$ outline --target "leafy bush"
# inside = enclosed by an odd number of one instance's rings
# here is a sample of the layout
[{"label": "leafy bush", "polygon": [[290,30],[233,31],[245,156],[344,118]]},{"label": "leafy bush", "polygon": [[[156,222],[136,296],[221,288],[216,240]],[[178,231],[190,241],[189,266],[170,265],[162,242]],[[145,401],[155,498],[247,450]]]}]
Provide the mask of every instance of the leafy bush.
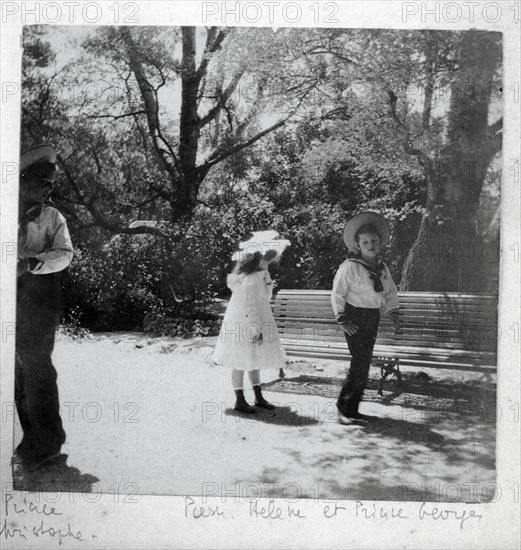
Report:
[{"label": "leafy bush", "polygon": [[143,326],[144,331],[156,336],[183,337],[185,338],[214,336],[219,334],[220,326],[220,320],[214,318],[198,319],[192,319],[184,317],[171,317],[159,309],[153,309],[144,317]]},{"label": "leafy bush", "polygon": [[65,337],[70,340],[81,340],[85,338],[89,335],[89,330],[82,326],[83,313],[77,305],[68,309],[63,317],[62,317],[58,331],[59,331],[60,335]]},{"label": "leafy bush", "polygon": [[152,306],[161,304],[161,298],[158,292],[156,276],[153,265],[145,257],[137,261],[136,255],[140,255],[140,251],[117,245],[114,250],[103,250],[96,253],[85,250],[79,250],[69,269],[65,284],[66,307],[65,314],[70,316],[75,312],[82,312],[78,319],[82,326],[94,331],[115,330],[133,330],[142,328],[142,319]]},{"label": "leafy bush", "polygon": [[96,252],[83,248],[78,251],[64,282],[66,302],[65,315],[79,325],[94,331],[119,330],[144,330],[147,314],[160,312],[170,318],[205,318],[208,306],[217,293],[219,264],[210,266],[201,249],[197,235],[185,234],[183,239],[172,232],[165,239],[147,235],[119,235],[111,239],[108,244]]}]

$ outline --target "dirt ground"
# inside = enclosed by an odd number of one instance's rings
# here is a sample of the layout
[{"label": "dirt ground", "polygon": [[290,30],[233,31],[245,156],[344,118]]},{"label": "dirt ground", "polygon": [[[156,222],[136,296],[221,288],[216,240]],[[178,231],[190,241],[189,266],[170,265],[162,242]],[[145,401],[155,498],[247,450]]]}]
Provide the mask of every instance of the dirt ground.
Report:
[{"label": "dirt ground", "polygon": [[[394,379],[386,381],[383,397],[377,394],[379,370],[374,369],[360,412],[377,417],[371,421],[342,425],[337,422],[335,401],[347,367],[342,362],[292,358],[285,371],[286,377],[279,380],[277,371],[262,371],[266,398],[277,405],[276,411],[263,411],[253,416],[236,413],[229,369],[212,364],[211,354],[216,338],[180,339],[152,338],[139,334],[98,334],[75,342],[62,335],[57,342],[53,358],[59,374],[60,401],[67,440],[63,450],[73,473],[69,478],[43,477],[31,481],[39,488],[75,490],[74,483],[83,483],[81,490],[156,495],[218,495],[225,491],[250,496],[348,499],[477,502],[492,499],[486,489],[495,482],[496,393],[494,377],[458,371],[403,369],[404,387],[400,388]],[[246,390],[246,398],[253,402],[252,390]],[[16,426],[14,439],[20,439],[20,429]]]}]

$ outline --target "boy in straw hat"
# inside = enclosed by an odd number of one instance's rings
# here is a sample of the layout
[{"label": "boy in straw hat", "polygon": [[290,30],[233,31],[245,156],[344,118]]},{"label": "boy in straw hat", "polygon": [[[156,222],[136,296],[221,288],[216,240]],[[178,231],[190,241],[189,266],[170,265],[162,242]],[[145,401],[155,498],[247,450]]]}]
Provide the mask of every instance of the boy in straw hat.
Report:
[{"label": "boy in straw hat", "polygon": [[65,219],[58,210],[46,204],[54,184],[56,169],[56,151],[51,145],[43,144],[23,151],[20,160],[19,232],[18,239],[15,392],[15,401],[23,433],[22,441],[16,449],[13,459],[13,473],[18,480],[26,473],[51,465],[64,464],[67,456],[59,454],[66,437],[60,415],[56,371],[51,360],[56,330],[60,317],[60,273],[72,262],[73,248]]},{"label": "boy in straw hat", "polygon": [[335,276],[331,296],[331,302],[337,321],[344,332],[352,358],[348,374],[337,401],[340,423],[348,423],[354,419],[368,418],[360,414],[358,409],[366,386],[381,313],[389,315],[395,327],[399,328],[397,288],[386,265],[379,258],[380,250],[389,242],[390,228],[385,218],[374,212],[361,212],[346,223],[344,230],[344,242],[353,255],[342,263]]}]

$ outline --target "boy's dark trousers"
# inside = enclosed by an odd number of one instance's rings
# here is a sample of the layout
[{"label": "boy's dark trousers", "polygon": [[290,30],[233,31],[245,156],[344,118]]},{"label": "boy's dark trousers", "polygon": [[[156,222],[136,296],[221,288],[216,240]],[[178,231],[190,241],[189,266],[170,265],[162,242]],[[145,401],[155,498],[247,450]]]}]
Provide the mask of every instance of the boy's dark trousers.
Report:
[{"label": "boy's dark trousers", "polygon": [[23,431],[23,439],[15,451],[28,465],[35,464],[59,452],[66,438],[60,415],[57,381],[57,373],[52,363],[51,356],[53,351],[56,329],[60,319],[60,274],[34,275],[27,272],[18,278],[17,293],[16,346],[15,381],[15,400],[20,421]]},{"label": "boy's dark trousers", "polygon": [[346,320],[351,321],[359,327],[357,333],[352,336],[345,334],[350,353],[352,357],[348,374],[340,393],[337,403],[339,411],[347,415],[352,415],[358,413],[358,408],[368,381],[369,371],[375,342],[377,335],[380,317],[379,309],[365,308],[358,308],[346,303],[344,312]]}]

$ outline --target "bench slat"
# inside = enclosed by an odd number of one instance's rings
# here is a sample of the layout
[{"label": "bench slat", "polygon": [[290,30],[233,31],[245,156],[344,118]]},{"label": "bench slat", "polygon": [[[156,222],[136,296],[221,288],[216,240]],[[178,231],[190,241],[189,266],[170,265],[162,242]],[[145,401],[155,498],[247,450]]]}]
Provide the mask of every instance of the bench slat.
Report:
[{"label": "bench slat", "polygon": [[[448,360],[443,362],[431,361],[427,359],[400,358],[400,364],[405,366],[455,370],[486,372],[496,372],[496,367],[492,365],[471,363],[473,364],[466,364],[459,362],[452,362]],[[297,357],[342,360],[347,360],[351,357],[347,354],[339,354],[335,358],[328,352],[308,352],[304,350],[287,350],[287,355],[291,357]],[[395,355],[389,352],[388,359],[394,359]]]},{"label": "bench slat", "polygon": [[[406,304],[400,303],[399,311],[412,315],[435,316],[441,314],[448,316],[480,316],[485,317],[498,315],[497,307],[481,306],[476,305],[472,306],[466,306],[458,308],[448,308],[431,305],[413,304]],[[316,312],[315,316],[320,316],[320,312],[326,318],[333,314],[331,303],[329,302],[309,302],[300,304],[276,302],[273,309],[281,314],[285,314],[289,312],[294,312],[298,314],[305,312],[310,309]]]},{"label": "bench slat", "polygon": [[[478,341],[453,340],[441,342],[433,338],[421,340],[417,338],[405,338],[401,335],[393,337],[377,335],[376,343],[397,346],[415,346],[419,348],[462,349],[472,352],[485,352],[496,353],[497,348],[495,344],[489,344]],[[295,344],[301,343],[305,344],[311,342],[315,342],[318,346],[325,342],[336,342],[343,345],[346,345],[345,337],[341,334],[319,334],[283,332],[279,333],[280,337],[292,342]]]},{"label": "bench slat", "polygon": [[[401,299],[428,299],[432,300],[436,299],[453,300],[458,300],[483,301],[490,300],[496,302],[499,296],[495,295],[485,294],[469,294],[448,292],[450,293],[410,291],[399,291],[397,296]],[[307,297],[318,296],[330,296],[332,290],[316,290],[294,289],[280,289],[276,295],[281,296],[290,295],[295,296],[302,295]]]},{"label": "bench slat", "polygon": [[[487,324],[492,325],[497,325],[497,315],[448,315],[440,314],[431,316],[419,313],[411,314],[409,312],[400,312],[400,317],[403,322],[408,322],[425,325],[438,325],[442,323],[457,326],[474,326]],[[329,315],[325,312],[318,312],[315,316],[309,307],[304,311],[299,312],[291,311],[282,313],[274,310],[274,317],[282,322],[286,321],[301,320],[307,321],[312,318],[315,322],[333,323],[337,322],[333,315]],[[381,324],[391,320],[384,314],[381,318]]]},{"label": "bench slat", "polygon": [[[477,334],[490,340],[494,339],[497,332],[497,324],[487,319],[487,323],[476,323],[476,322],[460,324],[455,322],[448,322],[426,323],[422,322],[418,323],[413,323],[409,318],[402,321],[402,326],[404,331],[417,332],[420,334],[428,333],[437,334],[466,334],[470,333]],[[324,329],[331,329],[336,328],[339,330],[337,322],[333,319],[325,320],[308,317],[296,318],[298,317],[280,318],[275,317],[279,327],[292,328],[308,327],[311,330],[318,330],[318,327],[324,327]],[[391,326],[390,321],[385,321],[380,323],[380,330],[391,330]]]},{"label": "bench slat", "polygon": [[[459,350],[463,348],[468,347],[466,341],[458,341],[441,343],[435,339],[427,340],[389,338],[379,337],[376,342],[379,344],[398,346],[414,346],[418,348],[429,348],[450,349]],[[294,345],[310,343],[315,343],[318,345],[325,343],[338,343],[342,345],[347,345],[343,337],[335,338],[325,337],[319,338],[311,335],[307,337],[300,334],[294,335],[284,333],[280,336],[288,341],[292,341]],[[480,346],[473,344],[473,351],[482,353],[485,352],[496,353],[496,347],[483,345]]]},{"label": "bench slat", "polygon": [[[472,364],[476,363],[484,365],[488,364],[492,366],[496,354],[490,353],[471,353],[459,350],[452,350],[444,353],[438,349],[430,348],[423,349],[403,346],[399,348],[393,347],[383,346],[376,344],[374,350],[373,357],[377,357],[381,355],[391,357],[428,360],[432,362],[441,362],[450,361],[455,364],[460,363]],[[335,346],[331,344],[327,345],[313,346],[295,345],[283,338],[281,341],[287,352],[294,351],[319,352],[326,352],[330,355],[337,355],[345,357],[350,357],[347,346]]]},{"label": "bench slat", "polygon": [[[497,307],[494,303],[487,304],[481,303],[455,304],[419,302],[408,302],[400,301],[400,305],[402,309],[413,310],[418,310],[422,309],[426,311],[446,311],[463,312],[496,311]],[[275,301],[280,309],[294,309],[299,310],[308,307],[312,307],[318,309],[331,309],[331,302],[327,296],[327,299],[294,301],[282,298]]]}]

